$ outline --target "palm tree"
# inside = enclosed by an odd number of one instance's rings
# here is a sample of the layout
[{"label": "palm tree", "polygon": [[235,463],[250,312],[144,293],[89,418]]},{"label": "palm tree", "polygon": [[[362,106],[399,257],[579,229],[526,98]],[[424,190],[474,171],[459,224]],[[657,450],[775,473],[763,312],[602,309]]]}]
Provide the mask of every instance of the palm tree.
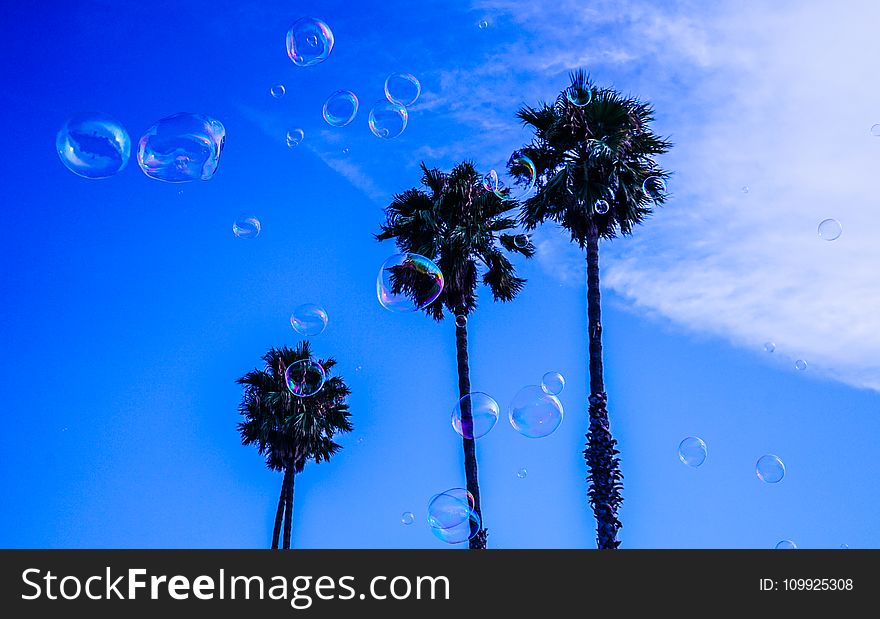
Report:
[{"label": "palm tree", "polygon": [[[333,440],[336,433],[348,433],[353,429],[346,400],[351,391],[340,376],[331,376],[332,369],[336,364],[335,359],[313,360],[309,341],[303,341],[294,348],[271,348],[262,358],[265,363],[264,369],[255,369],[237,380],[244,389],[239,411],[245,419],[237,425],[243,445],[255,445],[271,470],[284,472],[273,532],[272,548],[277,549],[284,517],[283,549],[290,548],[295,475],[302,472],[309,459],[318,463],[328,460],[342,448]],[[287,368],[300,361],[315,361],[324,369],[326,380],[318,392],[308,397],[297,397],[290,392],[285,375]]]},{"label": "palm tree", "polygon": [[[482,283],[489,287],[495,301],[511,301],[523,287],[525,280],[518,277],[505,251],[532,257],[535,249],[527,237],[505,233],[518,225],[510,214],[517,206],[517,202],[509,197],[509,190],[489,191],[472,162],[464,161],[447,173],[421,165],[423,185],[397,194],[385,211],[386,220],[376,238],[380,241],[394,239],[400,252],[420,254],[433,260],[443,273],[445,285],[439,297],[424,308],[425,313],[439,322],[447,311],[456,317],[456,345],[459,398],[471,393],[469,370],[467,317],[476,309],[478,271],[483,268]],[[469,401],[464,399],[461,408],[461,416],[466,488],[474,497],[474,510],[483,524],[475,447],[472,430],[473,424]],[[472,521],[470,549],[485,549],[487,542],[487,530]],[[409,294],[422,307],[418,287],[401,276],[397,286]]]},{"label": "palm tree", "polygon": [[[618,518],[623,477],[620,471],[617,444],[610,431],[603,373],[599,271],[599,240],[631,235],[633,228],[652,213],[654,206],[665,201],[664,193],[651,191],[659,178],[663,187],[670,174],[657,165],[655,157],[668,151],[672,144],[651,131],[654,112],[650,105],[607,88],[597,88],[583,70],[571,74],[571,86],[559,94],[554,103],[521,108],[516,116],[535,132],[533,141],[515,154],[531,158],[538,172],[536,194],[524,201],[521,213],[522,224],[529,230],[549,219],[562,226],[586,253],[587,271],[590,394],[589,399],[589,429],[584,454],[589,470],[589,500],[597,521],[597,544],[600,549],[618,548],[617,532],[622,525]],[[512,164],[510,173],[522,178],[527,171]]]}]

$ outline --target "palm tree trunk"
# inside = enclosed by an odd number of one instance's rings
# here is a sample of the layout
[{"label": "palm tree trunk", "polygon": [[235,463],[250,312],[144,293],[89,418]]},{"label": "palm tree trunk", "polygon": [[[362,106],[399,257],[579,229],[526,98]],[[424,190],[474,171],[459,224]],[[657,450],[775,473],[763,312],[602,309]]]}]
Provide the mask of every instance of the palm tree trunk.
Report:
[{"label": "palm tree trunk", "polygon": [[282,522],[286,500],[286,491],[288,483],[288,475],[292,472],[288,467],[285,472],[282,482],[280,495],[275,518],[271,549],[277,549],[278,547],[281,532]]},{"label": "palm tree trunk", "polygon": [[619,545],[617,534],[622,525],[617,517],[621,502],[622,476],[619,467],[617,443],[611,434],[606,406],[607,400],[604,385],[602,354],[599,255],[599,236],[595,224],[591,224],[586,250],[587,268],[590,386],[589,407],[589,430],[586,436],[587,444],[584,454],[589,470],[589,498],[597,523],[597,544],[599,549],[616,549]]},{"label": "palm tree trunk", "polygon": [[[481,510],[475,443],[473,436],[473,422],[470,403],[467,399],[461,406],[461,417],[463,440],[464,461],[467,491],[474,497],[474,511],[479,516],[480,528],[472,520],[471,525],[471,537],[469,541],[469,549],[487,549],[487,530],[482,527],[483,518]],[[469,363],[467,345],[467,325],[456,325],[456,349],[460,399],[470,393]]]},{"label": "palm tree trunk", "polygon": [[285,473],[286,490],[285,503],[284,529],[283,534],[283,549],[291,549],[291,534],[293,510],[293,502],[295,475],[294,464],[290,463]]}]

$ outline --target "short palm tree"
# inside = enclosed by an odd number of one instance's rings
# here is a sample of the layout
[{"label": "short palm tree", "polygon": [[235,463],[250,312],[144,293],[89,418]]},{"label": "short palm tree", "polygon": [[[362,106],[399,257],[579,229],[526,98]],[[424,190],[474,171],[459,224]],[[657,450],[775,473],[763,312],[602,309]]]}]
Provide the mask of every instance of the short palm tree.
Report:
[{"label": "short palm tree", "polygon": [[[621,524],[618,518],[622,486],[617,444],[610,431],[603,372],[599,275],[599,240],[631,235],[633,228],[653,212],[653,206],[664,203],[665,193],[653,190],[664,184],[669,174],[657,165],[655,158],[669,150],[671,143],[652,132],[650,126],[654,118],[653,107],[634,98],[624,96],[612,89],[596,87],[584,71],[571,73],[571,86],[559,95],[554,103],[522,108],[517,117],[535,132],[532,142],[516,154],[530,157],[538,172],[536,194],[524,201],[520,216],[526,228],[531,229],[548,220],[558,223],[569,232],[573,241],[586,251],[587,273],[590,394],[589,399],[589,428],[584,455],[589,469],[589,500],[597,521],[597,545],[601,549],[618,548],[617,534]],[[511,172],[521,177],[527,172],[512,165]]]},{"label": "short palm tree", "polygon": [[[443,274],[445,284],[441,295],[423,310],[439,322],[447,311],[456,319],[456,344],[459,398],[471,393],[469,370],[467,317],[476,309],[478,276],[482,268],[482,283],[488,287],[496,301],[511,301],[523,287],[525,280],[518,277],[505,252],[517,253],[530,258],[534,253],[534,247],[526,236],[506,233],[518,225],[511,213],[517,208],[517,202],[509,197],[509,190],[491,190],[484,185],[483,178],[471,162],[465,160],[448,173],[422,165],[422,185],[397,194],[385,210],[385,221],[376,237],[379,241],[394,239],[400,252],[421,254],[436,263]],[[466,486],[474,499],[474,510],[484,523],[480,500],[475,442],[469,430],[473,425],[469,401],[465,399],[461,408],[461,418]],[[472,523],[470,549],[485,549],[487,542],[487,530]],[[420,298],[419,290],[410,289],[411,297]]]},{"label": "short palm tree", "polygon": [[262,358],[265,363],[264,369],[255,369],[237,380],[244,388],[239,410],[244,420],[237,425],[243,445],[255,445],[269,469],[284,472],[274,526],[272,548],[277,549],[284,517],[283,549],[290,548],[295,475],[302,471],[309,460],[319,463],[328,459],[342,448],[333,440],[336,434],[350,432],[353,427],[349,419],[350,415],[346,400],[351,391],[341,377],[330,375],[336,363],[334,359],[314,360],[325,370],[326,380],[318,392],[308,397],[297,397],[290,392],[285,375],[287,368],[296,362],[313,360],[309,341],[303,341],[294,348],[271,348]]}]

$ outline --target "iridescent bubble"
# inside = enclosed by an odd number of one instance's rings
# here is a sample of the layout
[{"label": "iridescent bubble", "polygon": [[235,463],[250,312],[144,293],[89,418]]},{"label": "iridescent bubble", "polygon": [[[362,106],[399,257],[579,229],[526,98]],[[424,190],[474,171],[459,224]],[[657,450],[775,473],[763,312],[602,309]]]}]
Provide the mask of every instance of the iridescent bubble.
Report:
[{"label": "iridescent bubble", "polygon": [[583,81],[578,80],[566,89],[566,96],[569,102],[578,107],[583,107],[590,103],[592,96],[592,91],[589,85]]},{"label": "iridescent bubble", "polygon": [[818,237],[827,241],[833,241],[839,238],[842,233],[842,226],[836,219],[825,219],[818,226]]},{"label": "iridescent bubble", "polygon": [[286,91],[286,90],[283,84],[276,84],[270,88],[270,95],[277,99],[283,97]]},{"label": "iridescent bubble", "polygon": [[356,115],[358,110],[359,104],[358,98],[353,92],[345,90],[338,90],[329,96],[323,105],[322,114],[326,122],[332,126],[337,127],[342,127],[347,125],[352,122]]},{"label": "iridescent bubble", "polygon": [[111,177],[125,168],[130,156],[131,145],[128,133],[118,122],[105,114],[96,112],[78,114],[70,118],[58,132],[56,136],[56,150],[63,164],[71,171],[81,177],[95,179]]},{"label": "iridescent bubble", "polygon": [[290,321],[292,328],[300,334],[308,337],[319,335],[326,329],[328,322],[328,313],[320,306],[312,303],[309,303],[298,306],[290,316]]},{"label": "iridescent bubble", "polygon": [[261,223],[255,216],[247,214],[240,214],[233,224],[232,229],[235,237],[248,239],[257,237],[261,230]]},{"label": "iridescent bubble", "polygon": [[683,439],[679,445],[678,452],[679,457],[682,463],[695,468],[701,466],[704,462],[707,456],[707,447],[704,441],[698,437],[693,436]]},{"label": "iridescent bubble", "polygon": [[455,321],[456,326],[462,328],[464,328],[467,324],[467,316],[462,314],[463,315],[457,315]]},{"label": "iridescent bubble", "polygon": [[520,249],[525,249],[528,245],[530,240],[529,235],[525,234],[516,234],[513,240],[514,246]]},{"label": "iridescent bubble", "polygon": [[498,194],[500,190],[500,183],[498,174],[496,170],[493,169],[484,175],[483,180],[483,186],[486,191]]},{"label": "iridescent bubble", "polygon": [[534,385],[523,387],[514,397],[509,408],[509,419],[512,426],[521,434],[529,438],[540,438],[548,436],[558,428],[563,418],[563,407],[557,397],[544,392],[541,387]]},{"label": "iridescent bubble", "polygon": [[603,215],[608,213],[610,208],[608,202],[602,199],[595,201],[594,210],[597,214],[601,214]]},{"label": "iridescent bubble", "polygon": [[423,255],[411,254],[395,254],[385,261],[380,269],[377,279],[377,297],[382,306],[393,312],[410,312],[419,310],[429,305],[437,299],[443,291],[444,283],[443,275],[435,263]]},{"label": "iridescent bubble", "polygon": [[800,371],[804,371],[806,370],[808,366],[806,361],[800,359],[795,362],[795,368]]},{"label": "iridescent bubble", "polygon": [[[500,408],[495,400],[487,394],[480,392],[473,392],[462,397],[452,411],[452,425],[454,430],[465,439],[478,439],[484,436],[496,425],[500,412]],[[470,422],[463,420],[463,415],[469,411],[471,416]]]},{"label": "iridescent bubble", "polygon": [[370,111],[368,123],[371,132],[379,138],[390,139],[397,137],[405,130],[408,122],[408,113],[406,108],[398,103],[385,100],[376,103]]},{"label": "iridescent bubble", "polygon": [[225,130],[221,122],[205,115],[189,113],[179,113],[160,120],[141,137],[137,155],[138,163],[145,174],[149,177],[167,182],[186,182],[196,180],[209,180],[217,170],[221,154],[225,141]]},{"label": "iridescent bubble", "polygon": [[756,466],[756,473],[759,479],[767,483],[777,483],[782,480],[785,474],[785,467],[780,458],[775,455],[767,454],[758,459]]},{"label": "iridescent bubble", "polygon": [[410,106],[417,100],[421,93],[421,85],[418,79],[409,73],[393,73],[386,78],[384,89],[385,95],[388,101],[402,105],[406,107]]},{"label": "iridescent bubble", "polygon": [[481,520],[474,510],[474,500],[472,495],[466,490],[462,488],[454,488],[433,496],[428,505],[428,522],[432,532],[438,539],[450,544],[462,543],[474,536],[481,526]]},{"label": "iridescent bubble", "polygon": [[401,523],[405,525],[409,525],[413,524],[414,520],[414,514],[411,512],[404,512],[401,516]]},{"label": "iridescent bubble", "polygon": [[289,148],[293,148],[300,144],[304,137],[304,131],[300,128],[295,128],[288,131],[286,135],[286,142]]},{"label": "iridescent bubble", "polygon": [[323,386],[326,379],[326,375],[323,367],[318,363],[314,361],[306,359],[294,363],[289,366],[284,374],[289,391],[296,397],[309,397],[317,393]]},{"label": "iridescent bubble", "polygon": [[565,384],[565,379],[559,372],[551,371],[544,374],[541,386],[545,393],[554,396],[558,396],[563,391]]},{"label": "iridescent bubble", "polygon": [[528,471],[524,468],[522,468],[517,471],[516,475],[519,479],[523,479],[527,477]]},{"label": "iridescent bubble", "polygon": [[781,540],[775,545],[775,549],[780,550],[787,550],[798,549],[794,541],[788,540]]},{"label": "iridescent bubble", "polygon": [[534,163],[528,156],[518,155],[515,153],[508,161],[506,166],[507,172],[504,177],[498,182],[504,187],[509,188],[511,197],[518,199],[523,199],[529,195],[534,191],[537,179],[537,171]]},{"label": "iridescent bubble", "polygon": [[334,42],[334,36],[327,24],[318,19],[305,17],[300,19],[293,23],[286,35],[287,54],[296,66],[305,67],[314,65],[326,60],[333,48]]},{"label": "iridescent bubble", "polygon": [[766,352],[771,353],[775,351],[776,347],[775,343],[769,341],[764,344],[764,348]]},{"label": "iridescent bubble", "polygon": [[880,137],[880,124],[875,124],[871,127],[870,131],[872,135],[876,137]]},{"label": "iridescent bubble", "polygon": [[646,179],[643,184],[643,190],[646,196],[653,200],[657,200],[663,197],[667,190],[666,183],[660,176],[651,176]]}]

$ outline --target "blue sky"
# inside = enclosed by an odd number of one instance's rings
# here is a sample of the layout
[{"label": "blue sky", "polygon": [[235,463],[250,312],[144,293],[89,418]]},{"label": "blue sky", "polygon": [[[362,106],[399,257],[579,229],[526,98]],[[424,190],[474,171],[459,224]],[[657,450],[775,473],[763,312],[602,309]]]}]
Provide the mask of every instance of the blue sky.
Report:
[{"label": "blue sky", "polygon": [[[677,144],[662,163],[674,172],[668,205],[632,237],[602,245],[606,369],[612,429],[620,442],[625,479],[622,547],[772,547],[783,538],[808,548],[880,547],[875,471],[880,355],[876,177],[880,143],[868,130],[880,120],[880,88],[873,79],[879,7],[869,2],[716,2],[495,2],[469,3],[307,3],[155,2],[139,7],[103,1],[12,9],[3,41],[2,114],[4,243],[0,247],[0,407],[0,547],[262,547],[268,544],[280,480],[236,436],[237,377],[255,366],[266,347],[297,342],[288,315],[300,303],[321,303],[331,317],[328,331],[312,340],[318,356],[334,356],[352,391],[354,430],[333,462],[310,467],[297,479],[293,542],[298,547],[445,547],[424,524],[430,496],[463,483],[460,443],[448,420],[456,399],[453,324],[386,312],[375,299],[375,272],[395,248],[372,240],[391,194],[417,184],[419,161],[445,168],[466,157],[488,170],[529,137],[512,117],[519,105],[555,97],[571,68],[586,67],[597,81],[650,100],[657,106],[657,130]],[[585,293],[582,256],[558,231],[545,227],[534,234],[538,255],[516,265],[529,282],[514,304],[493,304],[485,291],[470,323],[472,387],[495,397],[504,412],[517,390],[555,369],[566,376],[564,424],[550,437],[532,441],[515,433],[504,418],[478,445],[483,506],[491,547],[594,547],[593,520],[586,506],[582,451],[586,420]],[[86,180],[68,172],[54,153],[55,134],[70,114],[99,109],[121,120],[134,141],[159,118],[181,111],[207,113],[225,123],[227,140],[218,172],[210,181],[171,185],[144,177],[134,162],[111,180]],[[412,72],[424,89],[400,138],[379,141],[367,129],[367,112],[392,71]],[[299,69],[284,54],[284,33],[304,14],[327,21],[337,44],[326,63]],[[362,107],[352,125],[335,130],[320,119],[325,97],[339,88],[355,91]],[[675,455],[678,442],[691,434],[705,439],[710,456],[699,470],[683,466]],[[753,463],[764,453],[777,453],[788,467],[784,481],[772,486],[756,480]],[[256,240],[234,239],[230,224],[243,211],[258,215],[264,228]],[[818,239],[815,226],[828,216],[840,220],[844,234],[832,244]],[[295,126],[306,132],[301,146],[288,150],[284,133]],[[267,92],[277,82],[288,90],[278,101]],[[399,523],[404,511],[415,513],[415,525]]]}]

